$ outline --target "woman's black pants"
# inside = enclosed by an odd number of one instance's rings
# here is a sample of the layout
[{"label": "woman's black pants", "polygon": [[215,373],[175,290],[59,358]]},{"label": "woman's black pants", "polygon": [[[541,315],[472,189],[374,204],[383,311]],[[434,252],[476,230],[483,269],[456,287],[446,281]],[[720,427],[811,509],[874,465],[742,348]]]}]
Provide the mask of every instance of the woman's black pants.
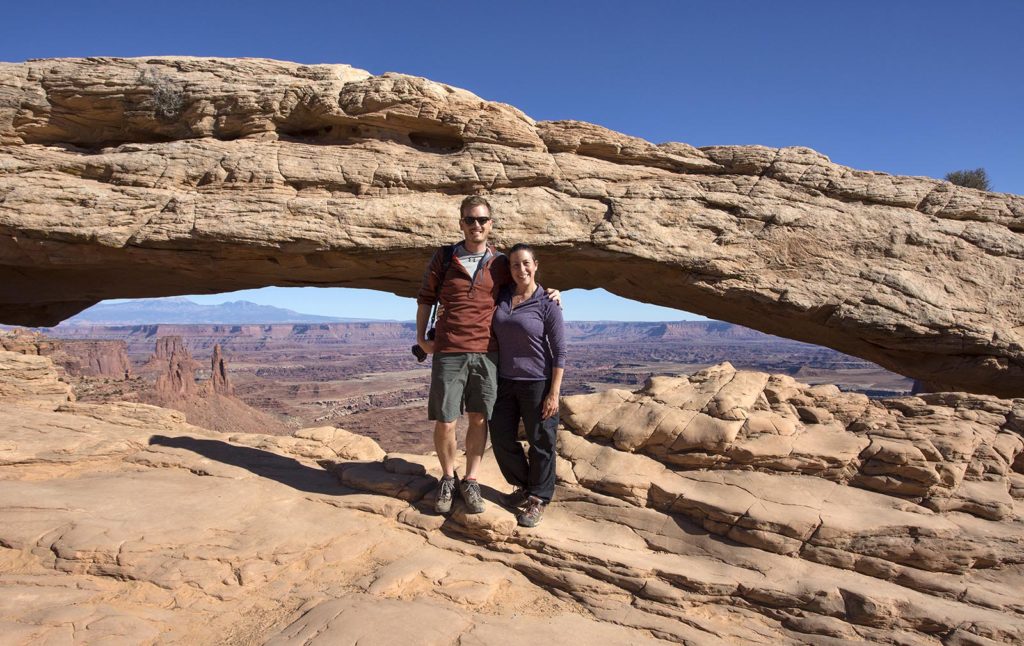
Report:
[{"label": "woman's black pants", "polygon": [[[557,414],[546,419],[541,419],[543,401],[548,392],[550,381],[517,381],[500,378],[498,385],[497,399],[489,425],[493,452],[499,467],[507,482],[523,489],[546,503],[553,497],[555,482],[556,432],[559,418]],[[518,428],[522,419],[530,449],[527,457],[518,439]]]}]

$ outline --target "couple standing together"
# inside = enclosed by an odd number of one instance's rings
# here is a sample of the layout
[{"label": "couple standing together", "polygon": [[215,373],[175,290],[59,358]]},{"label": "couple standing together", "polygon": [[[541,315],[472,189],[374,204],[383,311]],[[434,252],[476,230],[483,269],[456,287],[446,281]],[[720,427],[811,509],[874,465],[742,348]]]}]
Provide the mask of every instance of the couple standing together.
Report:
[{"label": "couple standing together", "polygon": [[[555,489],[555,448],[559,396],[564,366],[565,342],[558,292],[541,288],[536,282],[537,259],[529,245],[516,244],[505,257],[487,243],[493,226],[491,206],[484,197],[470,196],[461,203],[459,224],[465,239],[451,248],[437,250],[427,268],[417,300],[417,345],[433,357],[427,417],[435,422],[434,441],[443,474],[437,488],[435,511],[447,514],[457,490],[471,513],[483,512],[484,503],[476,476],[484,454],[489,424],[494,456],[505,479],[517,488],[505,498],[507,506],[518,509],[518,523],[529,528],[539,523]],[[455,428],[462,411],[468,414],[465,473],[460,483],[454,471],[457,452]],[[432,341],[426,335],[431,309],[436,301],[443,306]],[[531,448],[527,457],[516,437],[521,419]]]}]

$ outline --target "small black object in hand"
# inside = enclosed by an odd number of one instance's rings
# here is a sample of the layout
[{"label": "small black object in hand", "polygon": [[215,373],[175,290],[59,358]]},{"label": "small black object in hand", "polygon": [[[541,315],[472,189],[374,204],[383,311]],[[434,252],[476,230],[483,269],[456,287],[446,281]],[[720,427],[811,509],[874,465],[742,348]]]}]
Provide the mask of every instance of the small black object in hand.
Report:
[{"label": "small black object in hand", "polygon": [[416,358],[418,362],[422,363],[426,360],[427,354],[417,343],[411,346],[411,351]]},{"label": "small black object in hand", "polygon": [[[410,350],[417,359],[417,361],[421,363],[425,361],[428,355],[418,344],[414,344]],[[426,336],[427,339],[433,341],[435,338],[435,328],[432,328],[427,331]]]}]

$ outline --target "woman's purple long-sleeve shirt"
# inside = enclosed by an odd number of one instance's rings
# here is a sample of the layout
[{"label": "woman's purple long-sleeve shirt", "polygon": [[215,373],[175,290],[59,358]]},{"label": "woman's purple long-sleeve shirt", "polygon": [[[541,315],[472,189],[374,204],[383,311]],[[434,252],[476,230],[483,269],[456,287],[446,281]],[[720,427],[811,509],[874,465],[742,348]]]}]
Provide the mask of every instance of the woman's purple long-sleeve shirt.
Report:
[{"label": "woman's purple long-sleeve shirt", "polygon": [[510,380],[544,380],[551,377],[552,367],[565,368],[565,342],[564,327],[561,309],[557,304],[546,297],[545,290],[538,285],[534,294],[513,310],[511,306],[513,287],[501,289],[492,321],[492,334],[496,337],[499,348],[499,376]]}]

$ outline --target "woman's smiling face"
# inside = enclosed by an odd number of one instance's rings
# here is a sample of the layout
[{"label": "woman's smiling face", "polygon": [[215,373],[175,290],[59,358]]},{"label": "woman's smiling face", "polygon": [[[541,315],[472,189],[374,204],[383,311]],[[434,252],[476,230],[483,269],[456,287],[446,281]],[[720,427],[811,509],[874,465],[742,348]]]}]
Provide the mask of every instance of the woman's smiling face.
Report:
[{"label": "woman's smiling face", "polygon": [[531,285],[535,279],[535,275],[538,265],[530,250],[521,249],[514,252],[510,257],[510,267],[512,276],[517,286],[524,287]]}]

